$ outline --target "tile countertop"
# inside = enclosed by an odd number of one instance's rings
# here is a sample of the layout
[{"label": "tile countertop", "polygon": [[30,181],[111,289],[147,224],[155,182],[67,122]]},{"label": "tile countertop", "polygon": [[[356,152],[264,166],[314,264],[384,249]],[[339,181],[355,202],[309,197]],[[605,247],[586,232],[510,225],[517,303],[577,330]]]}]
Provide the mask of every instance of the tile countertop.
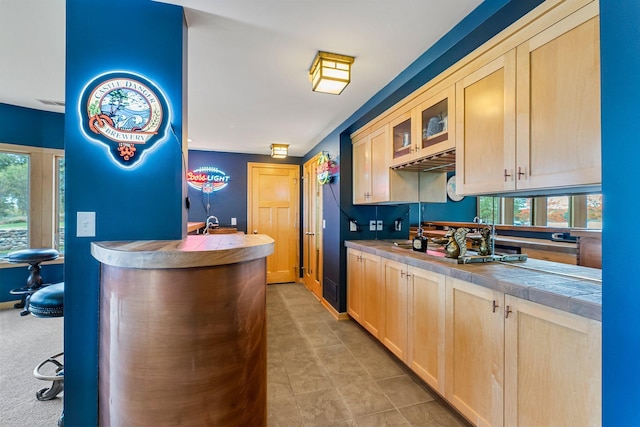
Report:
[{"label": "tile countertop", "polygon": [[469,264],[457,264],[452,260],[438,257],[394,246],[392,241],[378,240],[359,240],[357,241],[345,241],[345,246],[411,265],[415,267],[449,276],[527,300],[599,321],[602,321],[602,271],[598,269],[534,259],[512,262],[493,262]]}]

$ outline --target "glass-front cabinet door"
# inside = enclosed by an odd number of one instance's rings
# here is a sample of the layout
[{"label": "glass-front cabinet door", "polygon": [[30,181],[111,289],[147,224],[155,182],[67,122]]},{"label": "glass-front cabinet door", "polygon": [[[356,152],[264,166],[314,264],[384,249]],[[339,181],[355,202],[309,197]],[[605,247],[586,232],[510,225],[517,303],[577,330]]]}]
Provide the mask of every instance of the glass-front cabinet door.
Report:
[{"label": "glass-front cabinet door", "polygon": [[411,112],[409,111],[402,114],[391,122],[392,136],[392,149],[391,164],[394,165],[401,164],[411,160],[416,150],[414,143],[413,145],[412,127]]},{"label": "glass-front cabinet door", "polygon": [[449,88],[444,90],[418,106],[420,121],[420,129],[419,127],[420,138],[417,157],[421,158],[427,156],[442,152],[455,147],[455,139],[453,134],[455,127],[454,109],[453,105],[455,97],[455,85]]}]

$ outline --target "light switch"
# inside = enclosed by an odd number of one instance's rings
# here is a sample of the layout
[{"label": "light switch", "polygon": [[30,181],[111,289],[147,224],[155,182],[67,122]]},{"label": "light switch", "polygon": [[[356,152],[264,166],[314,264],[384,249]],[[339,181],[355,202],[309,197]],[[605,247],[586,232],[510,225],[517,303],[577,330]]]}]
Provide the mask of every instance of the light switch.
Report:
[{"label": "light switch", "polygon": [[77,237],[95,237],[96,230],[95,226],[96,212],[77,212]]}]

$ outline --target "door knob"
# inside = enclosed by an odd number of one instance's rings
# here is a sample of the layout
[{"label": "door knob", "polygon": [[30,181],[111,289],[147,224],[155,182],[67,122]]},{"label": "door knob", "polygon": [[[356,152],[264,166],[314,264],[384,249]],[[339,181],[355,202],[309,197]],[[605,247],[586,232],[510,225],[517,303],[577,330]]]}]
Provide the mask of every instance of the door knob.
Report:
[{"label": "door knob", "polygon": [[253,234],[258,234],[258,230],[256,229],[254,229],[253,232]]}]

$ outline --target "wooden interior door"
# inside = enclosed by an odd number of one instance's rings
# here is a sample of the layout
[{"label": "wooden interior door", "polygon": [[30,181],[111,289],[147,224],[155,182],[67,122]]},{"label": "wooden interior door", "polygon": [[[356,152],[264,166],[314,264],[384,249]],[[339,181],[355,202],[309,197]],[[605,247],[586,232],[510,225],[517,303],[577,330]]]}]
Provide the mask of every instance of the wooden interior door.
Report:
[{"label": "wooden interior door", "polygon": [[303,229],[304,233],[303,238],[303,283],[318,299],[322,299],[322,194],[321,190],[322,188],[317,179],[317,171],[320,154],[319,154],[304,164],[303,173]]},{"label": "wooden interior door", "polygon": [[298,279],[299,253],[299,185],[300,167],[296,165],[255,163],[248,163],[248,232],[256,234],[266,234],[273,238],[275,242],[273,254],[267,257],[267,283],[278,283],[293,282]]}]

